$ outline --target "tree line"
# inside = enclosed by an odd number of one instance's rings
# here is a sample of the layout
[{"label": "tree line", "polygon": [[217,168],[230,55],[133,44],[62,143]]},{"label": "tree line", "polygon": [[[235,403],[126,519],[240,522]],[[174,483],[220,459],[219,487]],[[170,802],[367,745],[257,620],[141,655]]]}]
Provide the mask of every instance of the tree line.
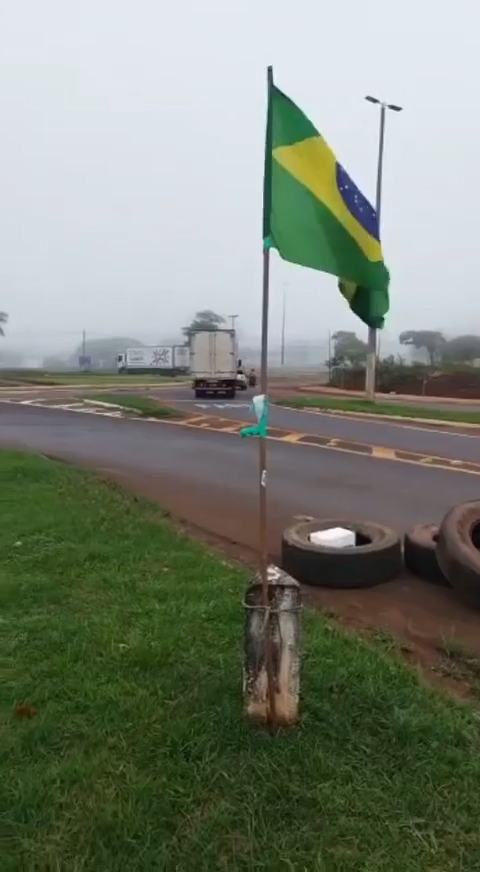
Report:
[{"label": "tree line", "polygon": [[[448,363],[471,363],[475,360],[480,359],[480,336],[467,334],[447,339],[442,332],[429,330],[410,330],[402,332],[399,336],[400,344],[426,353],[429,365],[433,367]],[[348,365],[353,366],[359,366],[365,363],[368,348],[366,343],[357,337],[356,333],[348,331],[339,331],[332,335],[333,347],[333,354],[328,362],[331,367]]]},{"label": "tree line", "polygon": [[[145,342],[133,337],[118,336],[99,338],[91,338],[87,337],[85,349],[87,356],[91,357],[93,365],[97,365],[98,361],[102,361],[105,368],[110,369],[115,369],[117,355],[128,348],[145,347]],[[198,330],[215,330],[225,324],[225,319],[212,310],[208,309],[196,312],[190,323],[181,329],[186,345],[191,332]],[[83,343],[80,343],[66,360],[56,355],[50,355],[44,359],[44,365],[47,369],[70,368],[77,368],[79,358],[83,353]]]}]

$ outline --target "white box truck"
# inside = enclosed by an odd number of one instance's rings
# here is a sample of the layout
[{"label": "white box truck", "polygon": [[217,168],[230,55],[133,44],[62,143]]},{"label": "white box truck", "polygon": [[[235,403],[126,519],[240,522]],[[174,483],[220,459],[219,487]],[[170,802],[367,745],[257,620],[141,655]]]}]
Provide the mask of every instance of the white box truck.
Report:
[{"label": "white box truck", "polygon": [[232,400],[236,395],[237,376],[236,341],[235,330],[226,330],[202,331],[190,333],[190,367],[195,395],[198,399],[209,394],[221,394]]},{"label": "white box truck", "polygon": [[158,373],[164,371],[169,373],[180,372],[187,372],[189,367],[189,348],[184,346],[143,346],[136,348],[129,348],[117,356],[117,372],[122,373]]},{"label": "white box truck", "polygon": [[174,364],[174,368],[180,371],[187,372],[190,367],[190,351],[188,346],[183,345],[183,346],[173,346]]}]

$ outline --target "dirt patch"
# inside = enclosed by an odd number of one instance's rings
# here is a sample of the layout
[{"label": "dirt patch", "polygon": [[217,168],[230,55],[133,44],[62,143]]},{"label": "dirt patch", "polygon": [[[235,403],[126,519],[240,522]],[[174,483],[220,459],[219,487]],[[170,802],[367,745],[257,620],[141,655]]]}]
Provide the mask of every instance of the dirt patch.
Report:
[{"label": "dirt patch", "polygon": [[[479,701],[478,681],[465,669],[452,668],[444,649],[445,641],[453,640],[474,658],[480,657],[480,614],[468,609],[456,599],[451,590],[434,586],[406,573],[394,582],[363,590],[332,590],[324,588],[303,587],[303,599],[305,604],[330,616],[352,631],[365,633],[379,643],[390,640],[397,652],[433,684],[447,689],[460,697]],[[196,537],[229,560],[233,560],[256,571],[258,563],[257,495],[242,499],[228,491],[228,487],[214,485],[207,491],[177,478],[140,476],[136,470],[103,468],[100,473],[141,495],[160,502],[185,532]],[[280,546],[282,530],[293,520],[270,505],[268,552],[273,562],[280,563]]]}]

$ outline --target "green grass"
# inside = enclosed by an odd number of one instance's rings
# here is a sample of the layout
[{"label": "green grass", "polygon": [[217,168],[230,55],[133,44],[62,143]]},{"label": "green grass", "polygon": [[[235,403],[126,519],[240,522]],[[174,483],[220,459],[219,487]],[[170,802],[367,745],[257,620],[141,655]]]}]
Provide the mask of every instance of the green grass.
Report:
[{"label": "green grass", "polygon": [[414,418],[421,418],[451,422],[466,422],[480,425],[480,411],[467,411],[459,409],[445,409],[426,406],[406,406],[395,403],[385,403],[353,398],[307,397],[295,397],[277,401],[277,405],[285,406],[300,409],[316,409],[330,411],[370,413],[376,415],[390,415]]},{"label": "green grass", "polygon": [[[480,722],[471,708],[455,704],[420,686],[415,675],[389,654],[308,612],[303,617],[302,725],[275,737],[246,723],[241,712],[242,598],[247,576],[176,532],[158,508],[137,500],[79,470],[41,458],[8,452],[0,454],[0,666],[1,674],[0,812],[1,872],[222,872],[256,870],[275,872],[469,872],[480,869]],[[14,705],[29,702],[38,712],[32,720],[14,717]]]},{"label": "green grass", "polygon": [[152,398],[136,395],[122,395],[103,393],[97,394],[89,394],[87,398],[105,403],[111,403],[132,411],[138,412],[141,417],[170,418],[178,418],[183,417],[182,412],[178,410],[164,405]]},{"label": "green grass", "polygon": [[117,374],[103,375],[98,375],[90,373],[80,373],[71,375],[53,375],[48,378],[54,378],[56,384],[76,384],[107,385],[124,385],[141,384],[150,385],[158,383],[163,383],[176,382],[182,380],[177,376],[162,376],[142,374],[121,375]]},{"label": "green grass", "polygon": [[46,385],[50,386],[87,385],[97,386],[128,385],[138,384],[143,385],[149,385],[173,382],[181,382],[182,378],[178,376],[163,376],[142,374],[136,375],[124,375],[113,373],[100,374],[88,372],[58,373],[41,371],[35,372],[29,371],[24,374],[20,371],[11,374],[7,370],[0,375],[0,386],[25,385]]},{"label": "green grass", "polygon": [[439,672],[455,679],[467,682],[470,686],[472,692],[477,698],[480,698],[480,658],[473,652],[468,650],[464,645],[454,638],[444,638],[438,648],[439,652],[448,658],[437,668]]}]

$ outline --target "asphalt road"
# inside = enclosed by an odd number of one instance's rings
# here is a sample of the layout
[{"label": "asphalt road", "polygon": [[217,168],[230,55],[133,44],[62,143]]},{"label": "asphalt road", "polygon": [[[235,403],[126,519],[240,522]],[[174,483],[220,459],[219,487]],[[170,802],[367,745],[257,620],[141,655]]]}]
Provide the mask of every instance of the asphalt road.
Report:
[{"label": "asphalt road", "polygon": [[[241,541],[247,535],[242,528],[241,516],[256,514],[258,485],[258,441],[170,425],[130,420],[119,420],[23,406],[3,405],[0,409],[0,445],[25,448],[95,467],[141,485],[141,489],[160,500],[172,511],[215,532]],[[272,526],[277,532],[295,514],[367,518],[403,530],[416,523],[438,521],[453,503],[479,498],[480,482],[477,476],[295,445],[271,442],[268,446],[269,462],[268,485]]]},{"label": "asphalt road", "polygon": [[[358,419],[346,416],[287,409],[271,405],[270,426],[287,430],[379,446],[392,449],[411,451],[427,455],[467,461],[480,462],[480,438],[476,431],[454,429],[453,423],[447,430],[434,428],[420,424]],[[235,402],[213,397],[198,402],[193,396],[190,388],[175,387],[158,389],[153,388],[134,391],[140,395],[156,396],[184,410],[254,423],[251,407],[252,392],[237,395]],[[0,396],[14,396],[18,399],[42,398],[49,402],[55,398],[74,396],[78,391],[69,387],[50,391],[8,392]],[[107,390],[110,395],[132,394],[132,388],[126,387]]]},{"label": "asphalt road", "polygon": [[[301,410],[292,410],[272,405],[270,413],[270,423],[272,427],[341,439],[450,458],[476,462],[480,462],[480,437],[414,425],[379,421],[372,421],[319,413],[306,412]],[[147,394],[177,404],[182,408],[239,420],[253,422],[253,416],[250,409],[251,395],[238,395],[235,401],[228,401],[214,398],[197,401],[192,395],[191,389],[183,389],[151,391]]]}]

